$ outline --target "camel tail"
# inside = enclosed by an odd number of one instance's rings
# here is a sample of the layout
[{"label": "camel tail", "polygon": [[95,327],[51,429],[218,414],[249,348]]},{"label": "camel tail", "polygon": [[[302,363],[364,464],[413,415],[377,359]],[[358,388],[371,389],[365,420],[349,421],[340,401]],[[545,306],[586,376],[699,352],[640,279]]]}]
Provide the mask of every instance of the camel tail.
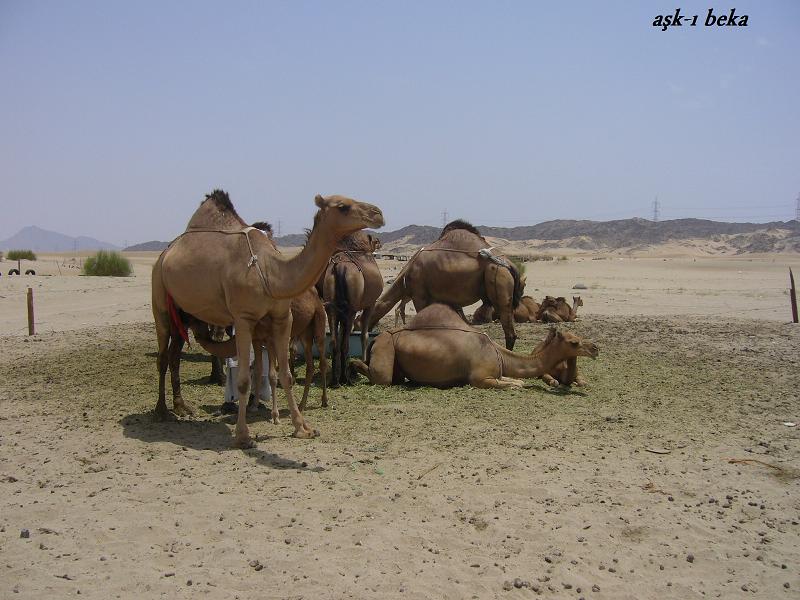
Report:
[{"label": "camel tail", "polygon": [[519,271],[513,263],[510,263],[508,267],[513,279],[514,283],[512,301],[512,306],[515,310],[520,304],[524,291],[521,279],[521,275]]},{"label": "camel tail", "polygon": [[334,268],[333,275],[334,273],[335,288],[334,307],[339,318],[340,319],[345,319],[348,311],[349,304],[347,283],[344,268],[337,264]]}]

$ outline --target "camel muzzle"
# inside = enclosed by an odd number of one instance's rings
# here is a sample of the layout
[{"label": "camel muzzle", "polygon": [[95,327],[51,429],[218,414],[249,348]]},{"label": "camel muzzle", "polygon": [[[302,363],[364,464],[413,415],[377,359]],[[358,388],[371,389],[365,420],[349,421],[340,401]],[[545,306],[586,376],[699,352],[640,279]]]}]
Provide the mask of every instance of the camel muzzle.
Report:
[{"label": "camel muzzle", "polygon": [[382,212],[379,208],[375,206],[370,205],[365,208],[365,220],[367,220],[370,227],[380,228],[385,225],[385,221]]}]

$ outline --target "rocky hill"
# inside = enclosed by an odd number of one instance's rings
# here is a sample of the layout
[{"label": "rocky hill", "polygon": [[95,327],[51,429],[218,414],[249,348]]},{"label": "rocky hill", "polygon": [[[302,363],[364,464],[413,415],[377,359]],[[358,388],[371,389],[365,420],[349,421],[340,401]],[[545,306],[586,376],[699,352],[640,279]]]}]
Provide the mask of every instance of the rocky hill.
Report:
[{"label": "rocky hill", "polygon": [[[800,221],[760,223],[729,223],[698,219],[681,219],[656,222],[637,218],[630,219],[600,222],[585,220],[554,220],[535,225],[506,228],[478,226],[480,232],[498,246],[511,245],[517,247],[526,246],[531,252],[563,249],[611,251],[628,249],[642,251],[665,244],[674,243],[689,248],[707,243],[711,254],[769,253],[778,252],[800,252]],[[410,225],[396,230],[375,232],[387,250],[407,254],[438,239],[441,228],[430,226]],[[305,234],[293,234],[276,238],[278,245],[284,247],[302,246],[305,242]],[[162,251],[168,242],[152,241],[127,247],[126,251]]]},{"label": "rocky hill", "polygon": [[[555,220],[534,225],[509,228],[478,226],[479,231],[499,245],[509,242],[529,242],[538,250],[569,248],[581,250],[613,250],[630,249],[645,250],[650,247],[671,243],[689,245],[693,242],[709,241],[720,254],[783,252],[800,252],[800,221],[761,223],[729,223],[698,219],[680,219],[656,222],[635,218],[622,220],[600,222],[585,220]],[[376,232],[385,247],[404,252],[432,242],[439,237],[440,227],[411,225],[394,231]]]},{"label": "rocky hill", "polygon": [[95,250],[104,249],[109,250],[120,249],[116,245],[94,239],[90,237],[82,236],[73,237],[56,232],[50,231],[34,226],[27,226],[9,238],[0,241],[0,250],[23,249],[29,249],[35,252],[61,252],[77,250]]}]

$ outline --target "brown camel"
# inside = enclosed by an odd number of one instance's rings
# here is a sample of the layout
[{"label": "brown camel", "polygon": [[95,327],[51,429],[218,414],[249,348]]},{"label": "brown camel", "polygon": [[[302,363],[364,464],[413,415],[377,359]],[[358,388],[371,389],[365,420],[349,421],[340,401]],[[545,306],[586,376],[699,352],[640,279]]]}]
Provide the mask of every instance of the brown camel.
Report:
[{"label": "brown camel", "polygon": [[438,240],[417,252],[378,301],[369,323],[371,327],[404,298],[411,298],[418,313],[427,306],[436,302],[447,304],[459,309],[480,300],[490,302],[498,311],[505,335],[506,347],[512,350],[516,337],[512,311],[518,306],[522,293],[520,274],[510,261],[493,253],[487,242],[471,224],[458,220],[446,225]]},{"label": "brown camel", "polygon": [[[327,358],[324,351],[325,341],[326,316],[323,304],[315,288],[312,287],[291,299],[290,308],[292,319],[290,343],[299,340],[303,343],[306,366],[303,397],[299,405],[300,412],[305,410],[309,393],[310,386],[314,376],[313,343],[316,342],[320,352],[320,369],[322,388],[321,407],[328,407],[327,388]],[[272,403],[272,419],[274,424],[279,424],[279,413],[277,405],[277,357],[269,353],[269,375]],[[254,329],[254,339],[262,344],[267,345],[269,341],[269,329],[259,322]],[[267,233],[274,249],[279,252],[273,237],[273,228],[268,222],[253,223],[253,226]],[[255,380],[260,384],[260,372]]]},{"label": "brown camel", "polygon": [[[292,396],[288,359],[289,338],[291,329],[290,300],[312,286],[319,277],[340,239],[365,227],[378,227],[384,224],[382,213],[377,207],[340,196],[316,197],[315,201],[319,209],[314,218],[314,227],[304,248],[296,257],[288,258],[277,253],[264,233],[248,227],[236,212],[227,194],[217,189],[202,202],[189,222],[186,232],[173,241],[153,266],[152,297],[158,344],[159,391],[156,414],[166,416],[165,379],[167,365],[171,372],[174,411],[178,414],[190,413],[191,409],[180,396],[179,356],[185,338],[177,314],[178,308],[205,323],[218,326],[234,325],[237,333],[235,342],[239,364],[248,365],[254,329],[258,322],[269,332],[270,354],[277,357],[280,379],[289,406],[295,437],[308,438],[318,434],[305,421]],[[239,409],[235,432],[235,443],[243,448],[253,446],[246,421],[250,371],[242,367],[237,374]],[[261,367],[261,353],[256,350],[256,368]]]},{"label": "brown camel", "polygon": [[[541,375],[541,379],[551,386],[556,387],[561,385],[570,387],[573,383],[581,388],[587,384],[586,380],[579,375],[577,365],[577,357],[572,357],[558,363],[547,372]],[[538,356],[545,348],[548,342],[549,337],[536,346],[531,353],[534,356]]]},{"label": "brown camel", "polygon": [[564,297],[554,298],[550,296],[546,296],[541,305],[537,316],[537,320],[553,323],[560,322],[572,322],[577,320],[577,308],[584,305],[580,296],[573,296],[573,305],[571,308],[567,303]]},{"label": "brown camel", "polygon": [[[375,236],[359,231],[341,240],[318,285],[322,290],[322,295],[327,311],[331,342],[333,369],[332,386],[349,383],[347,366],[349,355],[350,336],[357,311],[361,311],[361,323],[368,323],[375,303],[383,288],[383,279],[372,253],[379,244]],[[366,358],[368,328],[361,326],[362,359]]]},{"label": "brown camel", "polygon": [[[292,342],[299,340],[303,343],[306,368],[303,397],[299,405],[300,412],[304,411],[306,406],[310,387],[315,371],[313,356],[313,346],[315,342],[320,350],[320,372],[322,388],[321,407],[328,407],[327,388],[327,358],[324,351],[325,343],[326,313],[323,304],[315,288],[312,287],[291,300],[290,308],[292,317],[292,322],[290,338]],[[277,405],[277,357],[269,354],[270,363],[268,372],[272,398],[272,420],[274,424],[279,424],[279,413]],[[260,322],[256,326],[254,332],[254,339],[268,345],[269,333],[267,325]],[[261,377],[256,377],[257,382]]]},{"label": "brown camel", "polygon": [[489,303],[483,302],[475,311],[472,318],[472,324],[485,324],[490,323],[495,320],[494,308]]},{"label": "brown camel", "polygon": [[[540,306],[531,296],[522,296],[520,303],[514,310],[514,321],[517,323],[524,323],[535,322]],[[484,303],[475,311],[472,321],[473,324],[484,324],[499,320],[493,308],[490,304]]]},{"label": "brown camel", "polygon": [[537,378],[550,371],[555,365],[571,357],[588,356],[595,358],[598,353],[597,346],[568,332],[551,331],[545,344],[535,356],[518,354],[504,348],[492,341],[488,336],[465,324],[451,306],[433,303],[418,313],[407,328],[382,332],[371,347],[369,364],[354,359],[353,364],[358,371],[368,377],[373,384],[388,385],[401,383],[405,380],[442,388],[468,384],[483,388],[521,387],[523,383],[519,378]]}]

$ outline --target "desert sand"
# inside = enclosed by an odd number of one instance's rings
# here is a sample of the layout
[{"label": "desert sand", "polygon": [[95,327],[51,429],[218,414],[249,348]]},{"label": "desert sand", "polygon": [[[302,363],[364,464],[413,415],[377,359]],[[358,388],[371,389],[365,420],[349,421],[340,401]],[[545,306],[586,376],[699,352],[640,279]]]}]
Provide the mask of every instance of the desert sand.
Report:
[{"label": "desert sand", "polygon": [[[443,391],[407,386],[376,388],[364,383],[331,392],[331,409],[321,409],[316,387],[306,417],[323,435],[312,441],[293,440],[288,419],[276,427],[262,414],[250,420],[259,447],[246,451],[231,449],[232,419],[214,415],[222,399],[222,388],[205,384],[211,366],[197,345],[187,349],[182,368],[185,398],[198,409],[194,420],[157,423],[151,413],[156,397],[155,340],[149,306],[149,268],[155,253],[134,256],[135,277],[120,279],[78,277],[67,257],[40,256],[36,277],[6,277],[10,262],[0,263],[0,369],[0,598],[366,598],[796,598],[800,596],[800,441],[796,423],[800,421],[800,326],[789,324],[788,266],[800,273],[798,256],[751,257],[570,255],[567,260],[529,263],[527,294],[572,296],[575,283],[586,284],[580,322],[566,326],[600,345],[599,360],[579,363],[590,385],[585,389],[551,390],[539,382],[529,389],[502,392],[462,388]],[[528,351],[547,333],[544,324],[518,325],[518,351]],[[27,337],[25,295],[28,285],[34,289],[38,335]],[[401,264],[381,262],[386,278],[394,277]],[[499,326],[484,327],[495,340],[503,340]]]}]

